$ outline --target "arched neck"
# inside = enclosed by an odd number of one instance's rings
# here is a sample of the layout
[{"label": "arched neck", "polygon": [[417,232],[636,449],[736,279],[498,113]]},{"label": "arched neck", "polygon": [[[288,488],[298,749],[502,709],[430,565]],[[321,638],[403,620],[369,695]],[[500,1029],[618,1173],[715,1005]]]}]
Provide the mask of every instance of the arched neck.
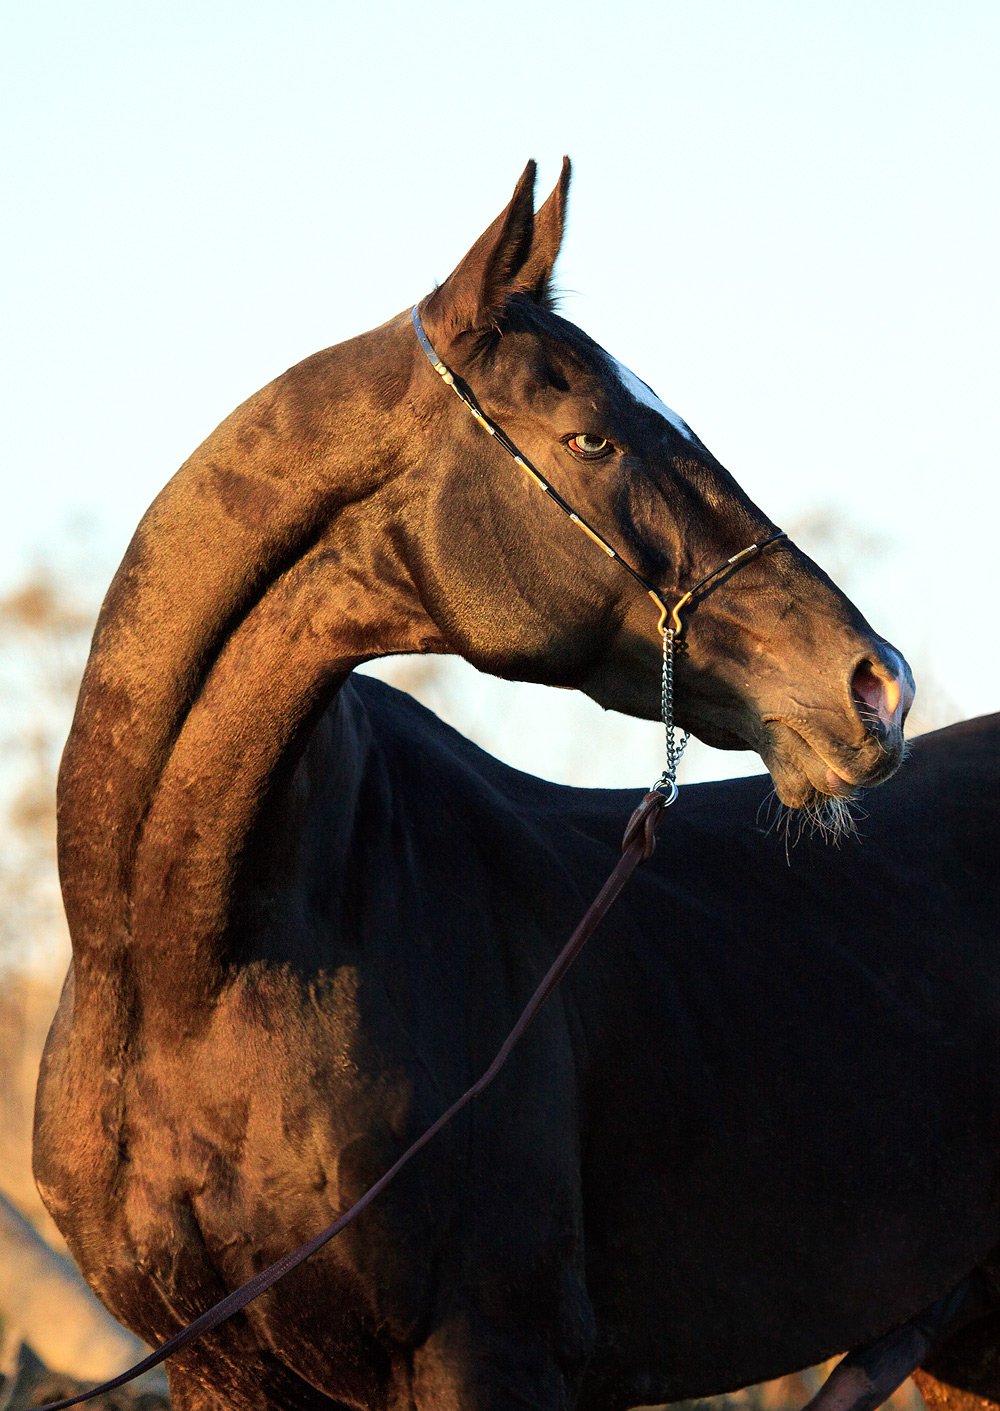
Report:
[{"label": "arched neck", "polygon": [[[402,564],[392,556],[385,528],[400,511],[400,479],[406,479],[398,421],[365,408],[364,459],[360,463],[341,428],[359,417],[356,366],[371,351],[356,339],[296,367],[234,413],[178,473],[145,516],[104,603],[59,779],[60,869],[79,979],[114,956],[170,969],[179,986],[202,985],[230,947],[234,881],[263,810],[282,807],[281,790],[293,790],[294,766],[339,686],[356,664],[385,653],[444,649]],[[345,797],[349,795],[351,760],[341,760]],[[349,731],[329,745],[361,747]]]}]

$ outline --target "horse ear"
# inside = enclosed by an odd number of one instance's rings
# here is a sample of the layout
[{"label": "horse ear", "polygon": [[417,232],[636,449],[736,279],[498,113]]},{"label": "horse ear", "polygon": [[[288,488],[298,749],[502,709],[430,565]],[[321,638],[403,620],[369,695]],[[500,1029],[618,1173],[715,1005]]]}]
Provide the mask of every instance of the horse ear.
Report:
[{"label": "horse ear", "polygon": [[443,343],[466,331],[483,331],[497,324],[514,283],[531,250],[534,228],[533,198],[536,164],[533,160],[526,165],[508,205],[477,241],[453,272],[429,297],[424,306],[425,322]]},{"label": "horse ear", "polygon": [[561,246],[565,225],[568,193],[571,176],[571,163],[568,156],[564,156],[560,176],[555,188],[536,214],[534,222],[534,236],[529,255],[517,277],[515,287],[546,307],[552,307],[553,299],[551,283],[553,268]]}]

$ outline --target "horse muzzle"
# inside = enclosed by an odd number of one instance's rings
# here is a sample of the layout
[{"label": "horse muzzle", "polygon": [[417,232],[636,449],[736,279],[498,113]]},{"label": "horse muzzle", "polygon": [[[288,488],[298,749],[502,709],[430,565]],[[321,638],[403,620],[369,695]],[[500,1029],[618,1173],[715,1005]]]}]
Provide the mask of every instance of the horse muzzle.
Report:
[{"label": "horse muzzle", "polygon": [[816,796],[848,797],[860,789],[882,783],[896,771],[905,754],[903,727],[915,693],[912,675],[906,661],[889,645],[881,642],[857,662],[850,674],[848,698],[841,711],[817,705],[803,708],[800,704],[760,715],[764,733],[758,747],[773,777],[780,799],[791,806],[802,806],[815,801]]}]

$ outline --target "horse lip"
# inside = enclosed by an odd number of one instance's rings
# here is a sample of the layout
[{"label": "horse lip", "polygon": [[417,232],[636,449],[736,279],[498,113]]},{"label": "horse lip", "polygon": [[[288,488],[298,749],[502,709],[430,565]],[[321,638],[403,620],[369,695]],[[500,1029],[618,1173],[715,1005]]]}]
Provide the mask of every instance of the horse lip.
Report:
[{"label": "horse lip", "polygon": [[762,723],[783,725],[796,736],[825,767],[827,771],[827,781],[831,786],[823,791],[830,795],[843,797],[865,784],[872,782],[871,778],[853,778],[845,773],[843,765],[834,763],[829,754],[816,740],[816,732],[809,727],[808,722],[798,717],[793,717],[777,714],[770,714],[762,717]]}]

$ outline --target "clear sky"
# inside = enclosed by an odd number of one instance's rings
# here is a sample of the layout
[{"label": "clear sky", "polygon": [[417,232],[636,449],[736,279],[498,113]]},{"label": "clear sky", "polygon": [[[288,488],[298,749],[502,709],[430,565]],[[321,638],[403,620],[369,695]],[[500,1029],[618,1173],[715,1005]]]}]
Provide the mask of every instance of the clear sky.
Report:
[{"label": "clear sky", "polygon": [[[1000,563],[998,551],[998,199],[1000,7],[991,0],[929,4],[914,0],[716,0],[469,4],[133,0],[7,2],[1,7],[0,102],[3,106],[4,474],[0,580],[8,584],[34,560],[60,561],[86,527],[101,577],[109,576],[140,513],[169,474],[232,406],[291,362],[406,308],[445,275],[507,198],[527,157],[536,156],[547,189],[565,150],[575,159],[575,181],[561,279],[565,312],[641,375],[684,416],[771,515],[835,568],[845,564],[858,605],[922,672],[937,717],[1000,708],[1000,656],[993,641]],[[541,771],[545,762],[513,741],[508,755]],[[615,758],[601,779],[621,778]]]}]

